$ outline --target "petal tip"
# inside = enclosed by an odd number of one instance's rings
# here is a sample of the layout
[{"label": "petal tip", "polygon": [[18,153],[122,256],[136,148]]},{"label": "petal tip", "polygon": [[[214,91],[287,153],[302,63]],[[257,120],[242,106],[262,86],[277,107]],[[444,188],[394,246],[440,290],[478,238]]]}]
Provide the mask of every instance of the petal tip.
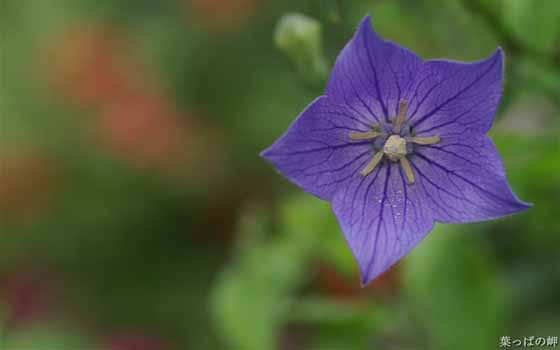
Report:
[{"label": "petal tip", "polygon": [[501,215],[497,215],[494,219],[498,219],[503,218],[522,213],[533,207],[533,203],[528,203],[520,200],[514,195],[513,201],[511,202],[507,208],[505,208]]},{"label": "petal tip", "polygon": [[498,46],[494,52],[493,51],[492,57],[496,57],[501,61],[503,62],[505,53],[502,47]]},{"label": "petal tip", "polygon": [[503,65],[504,57],[504,52],[502,48],[503,47],[498,46],[488,57],[482,60],[483,61],[487,61],[494,62],[495,60],[500,61],[497,63],[501,66]]},{"label": "petal tip", "polygon": [[384,271],[374,271],[376,270],[371,268],[370,263],[365,264],[361,262],[359,262],[360,278],[360,284],[361,288],[365,288],[383,272]]},{"label": "petal tip", "polygon": [[494,53],[494,56],[498,57],[499,63],[502,70],[502,75],[504,74],[503,69],[504,71],[505,59],[505,54],[503,49],[501,48],[503,47],[498,46]]},{"label": "petal tip", "polygon": [[362,30],[366,30],[373,31],[372,24],[371,15],[368,14],[361,20],[359,25],[358,26],[358,31]]},{"label": "petal tip", "polygon": [[360,268],[360,284],[361,288],[365,288],[376,279],[386,271],[386,270],[379,272],[378,270],[377,272],[369,271],[364,273]]},{"label": "petal tip", "polygon": [[523,202],[525,201],[518,200],[519,210],[519,212],[522,212],[527,210],[533,207],[534,205],[533,203]]},{"label": "petal tip", "polygon": [[360,23],[360,25],[366,24],[370,24],[371,22],[371,16],[372,15],[368,14],[364,16]]},{"label": "petal tip", "polygon": [[273,165],[275,164],[274,159],[276,142],[274,143],[259,153],[259,157],[263,159]]},{"label": "petal tip", "polygon": [[262,150],[259,154],[260,157],[264,159],[267,159],[267,155],[269,152],[270,148],[265,148],[267,149]]},{"label": "petal tip", "polygon": [[265,160],[270,161],[269,157],[271,150],[271,148],[272,146],[269,147],[263,150],[259,153],[259,157],[260,157]]},{"label": "petal tip", "polygon": [[360,282],[360,287],[362,288],[366,288],[368,285],[373,279],[368,277],[368,275],[366,274],[361,273]]},{"label": "petal tip", "polygon": [[523,212],[533,207],[535,205],[532,203],[526,202],[518,198],[513,192],[510,187],[510,191],[512,196],[512,213],[510,214],[515,214]]}]

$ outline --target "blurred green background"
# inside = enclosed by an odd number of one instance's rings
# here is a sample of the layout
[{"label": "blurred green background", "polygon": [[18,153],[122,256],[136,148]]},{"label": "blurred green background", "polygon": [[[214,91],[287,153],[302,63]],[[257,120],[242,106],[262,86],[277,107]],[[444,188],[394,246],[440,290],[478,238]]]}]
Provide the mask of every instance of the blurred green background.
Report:
[{"label": "blurred green background", "polygon": [[[560,193],[560,0],[355,0],[158,0],[3,0],[0,12],[1,41],[0,132],[0,350],[136,350],[231,349],[241,350],[354,349],[499,349],[500,337],[560,336],[560,225],[558,220]],[[362,17],[371,12],[377,33],[417,52],[421,57],[473,60],[488,56],[499,44],[507,52],[504,94],[492,133],[514,191],[535,207],[522,214],[492,222],[459,226],[439,225],[411,254],[367,288],[360,290],[357,269],[327,203],[310,197],[283,179],[257,154],[279,136],[306,105],[323,90],[324,69],[275,47],[275,26],[285,13],[302,13],[321,22],[323,48],[315,48],[319,65],[330,66]]]}]

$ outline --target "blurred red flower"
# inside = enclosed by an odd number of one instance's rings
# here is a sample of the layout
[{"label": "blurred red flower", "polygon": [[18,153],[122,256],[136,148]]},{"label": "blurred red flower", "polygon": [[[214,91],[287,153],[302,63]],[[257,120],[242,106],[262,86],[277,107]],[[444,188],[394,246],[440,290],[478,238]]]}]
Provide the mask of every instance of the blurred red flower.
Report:
[{"label": "blurred red flower", "polygon": [[191,115],[179,111],[171,100],[164,94],[153,73],[142,64],[139,58],[131,54],[132,50],[112,27],[101,25],[89,25],[74,29],[60,36],[51,50],[53,54],[48,71],[49,79],[57,92],[80,104],[93,106],[99,113],[94,123],[100,144],[112,151],[114,155],[140,168],[149,168],[190,180],[210,179],[218,166],[221,145],[212,127],[203,124]]},{"label": "blurred red flower", "polygon": [[121,158],[140,168],[156,169],[167,175],[177,175],[186,180],[208,182],[218,173],[221,156],[221,147],[222,143],[215,130],[184,113],[179,113],[166,98],[159,95],[144,94],[125,97],[121,100],[115,102],[102,111],[97,127],[97,132],[101,143]]},{"label": "blurred red flower", "polygon": [[52,274],[44,271],[39,271],[35,268],[24,267],[20,267],[0,277],[0,300],[7,308],[6,322],[9,327],[19,327],[27,325],[46,316],[54,303],[55,295],[52,280]]},{"label": "blurred red flower", "polygon": [[102,105],[134,89],[137,66],[128,55],[130,50],[119,38],[116,29],[106,25],[84,25],[64,33],[56,38],[52,46],[47,49],[47,78],[54,88],[66,96],[81,104],[96,105]]},{"label": "blurred red flower", "polygon": [[102,113],[98,125],[98,130],[101,141],[116,154],[140,167],[146,167],[167,168],[185,161],[184,152],[186,146],[187,132],[180,118],[170,107],[163,98],[147,95],[140,96],[129,96],[108,106]]}]

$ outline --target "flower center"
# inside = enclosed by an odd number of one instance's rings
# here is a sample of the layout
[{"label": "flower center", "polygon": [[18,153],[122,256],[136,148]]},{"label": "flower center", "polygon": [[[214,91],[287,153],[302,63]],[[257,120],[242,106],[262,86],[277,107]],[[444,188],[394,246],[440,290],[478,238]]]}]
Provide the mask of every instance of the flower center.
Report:
[{"label": "flower center", "polygon": [[402,158],[407,155],[406,144],[406,140],[398,135],[391,135],[387,140],[383,148],[384,153],[391,161],[396,162]]},{"label": "flower center", "polygon": [[[392,162],[399,162],[409,185],[414,183],[414,174],[410,163],[406,155],[412,154],[412,148],[407,149],[407,146],[418,145],[430,145],[440,143],[440,136],[416,137],[410,129],[405,136],[401,136],[407,110],[407,102],[403,100],[399,104],[399,108],[398,115],[392,121],[392,125],[390,134],[379,130],[385,130],[381,125],[372,127],[371,131],[361,132],[351,132],[348,137],[352,140],[373,140],[374,147],[375,151],[372,160],[360,171],[360,175],[365,176],[372,172],[385,156]],[[379,148],[382,146],[374,141],[383,141],[383,139],[374,140],[379,137],[385,139],[382,149]]]}]

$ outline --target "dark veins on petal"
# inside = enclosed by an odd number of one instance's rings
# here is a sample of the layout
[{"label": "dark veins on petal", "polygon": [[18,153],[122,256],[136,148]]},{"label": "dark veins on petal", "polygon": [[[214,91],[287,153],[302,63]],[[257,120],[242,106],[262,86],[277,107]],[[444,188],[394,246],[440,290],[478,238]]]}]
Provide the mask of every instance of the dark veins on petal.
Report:
[{"label": "dark veins on petal", "polygon": [[410,251],[433,227],[434,222],[462,223],[492,219],[524,210],[529,206],[518,200],[509,188],[500,159],[492,143],[485,135],[492,123],[501,94],[502,68],[502,53],[500,49],[486,59],[471,63],[436,60],[423,61],[412,52],[376,35],[366,16],[353,38],[345,47],[337,59],[324,95],[309,105],[282,136],[261,154],[286,177],[306,191],[324,200],[329,200],[349,246],[360,267],[363,285],[367,284]]},{"label": "dark veins on petal", "polygon": [[496,64],[500,58],[497,54],[493,59],[492,63],[489,66],[485,71],[475,78],[472,82],[465,87],[461,89],[455,94],[426,114],[413,122],[412,127],[416,127],[421,124],[439,111],[445,106],[452,101],[470,89],[488,74]]},{"label": "dark veins on petal", "polygon": [[389,116],[387,110],[387,108],[384,102],[381,98],[381,94],[379,86],[379,82],[377,76],[377,72],[375,66],[372,61],[372,55],[369,43],[368,36],[364,35],[363,34],[364,46],[366,49],[369,66],[373,74],[374,84],[376,92],[376,96],[379,102],[384,114],[386,121],[388,121]]}]

